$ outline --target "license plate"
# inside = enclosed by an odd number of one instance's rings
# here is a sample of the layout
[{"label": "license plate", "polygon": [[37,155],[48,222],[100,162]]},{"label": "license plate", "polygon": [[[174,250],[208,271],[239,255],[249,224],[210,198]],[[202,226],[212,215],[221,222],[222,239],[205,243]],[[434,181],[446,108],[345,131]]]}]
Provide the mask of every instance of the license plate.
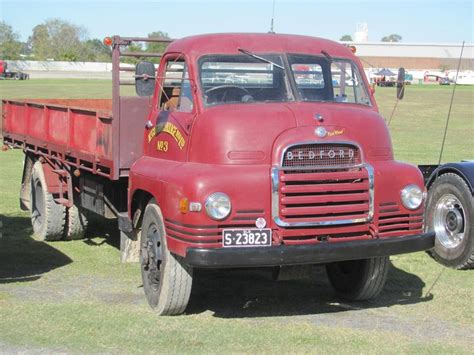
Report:
[{"label": "license plate", "polygon": [[223,247],[250,247],[267,246],[271,246],[272,238],[272,234],[271,229],[267,228],[268,229],[224,229],[222,233]]}]

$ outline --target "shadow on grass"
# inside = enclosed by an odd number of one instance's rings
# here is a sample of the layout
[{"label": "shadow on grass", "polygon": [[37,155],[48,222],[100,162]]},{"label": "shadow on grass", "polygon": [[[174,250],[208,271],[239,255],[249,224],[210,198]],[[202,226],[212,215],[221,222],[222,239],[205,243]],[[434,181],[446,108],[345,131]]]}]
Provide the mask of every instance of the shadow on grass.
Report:
[{"label": "shadow on grass", "polygon": [[31,237],[32,233],[32,229],[30,219],[25,217],[20,217],[6,216],[0,214],[0,219],[2,226],[0,230],[1,235],[0,242],[0,284],[18,282],[34,281],[38,279],[45,273],[73,262],[70,258],[53,247],[43,242],[35,240]]},{"label": "shadow on grass", "polygon": [[338,299],[332,290],[326,275],[325,268],[321,266],[314,266],[309,277],[304,279],[278,282],[272,280],[272,269],[249,270],[241,269],[219,271],[209,270],[196,270],[190,303],[185,313],[196,314],[208,311],[213,312],[215,317],[230,318],[243,318],[300,315],[320,314],[383,307],[400,304],[412,304],[430,301],[433,297],[424,297],[422,291],[425,284],[418,276],[406,272],[391,265],[386,286],[384,290],[376,300],[364,302],[346,302]]},{"label": "shadow on grass", "polygon": [[[113,219],[107,219],[101,216],[93,214],[89,214],[87,218],[89,223],[86,235],[86,237],[83,241],[87,244],[91,246],[100,246],[104,244],[107,244],[115,248],[120,250],[120,232],[117,225],[117,220]],[[99,242],[93,239],[97,237],[103,239]]]}]

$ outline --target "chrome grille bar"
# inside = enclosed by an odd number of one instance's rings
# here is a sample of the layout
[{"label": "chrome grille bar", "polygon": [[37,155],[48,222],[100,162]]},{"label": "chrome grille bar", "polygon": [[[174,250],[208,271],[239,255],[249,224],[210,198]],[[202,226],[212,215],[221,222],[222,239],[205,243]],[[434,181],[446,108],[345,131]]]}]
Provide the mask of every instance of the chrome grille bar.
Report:
[{"label": "chrome grille bar", "polygon": [[[368,164],[362,164],[357,167],[367,171],[368,184],[369,206],[367,215],[363,217],[358,216],[353,218],[349,216],[340,218],[340,217],[333,220],[315,221],[300,221],[290,222],[283,220],[280,216],[280,171],[285,171],[290,169],[275,166],[271,169],[272,191],[272,217],[276,224],[281,227],[316,227],[325,226],[344,225],[360,223],[367,223],[372,221],[374,216],[374,171],[372,166]],[[308,167],[305,171],[313,171],[315,168]],[[333,165],[330,169],[335,169]],[[325,174],[323,169],[320,171]],[[299,169],[301,171],[305,170]]]}]

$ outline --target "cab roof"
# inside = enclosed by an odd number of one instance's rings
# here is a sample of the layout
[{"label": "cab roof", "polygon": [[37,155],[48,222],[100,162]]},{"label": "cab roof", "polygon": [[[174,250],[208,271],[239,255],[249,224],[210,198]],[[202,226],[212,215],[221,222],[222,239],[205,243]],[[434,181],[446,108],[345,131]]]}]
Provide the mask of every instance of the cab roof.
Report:
[{"label": "cab roof", "polygon": [[328,40],[315,37],[297,35],[266,33],[225,33],[220,34],[206,34],[187,37],[173,41],[167,48],[167,52],[173,52],[186,53],[194,57],[211,54],[240,54],[237,49],[242,48],[257,53],[296,53],[320,55],[322,50],[333,56],[346,57],[354,57],[350,49],[344,45]]}]

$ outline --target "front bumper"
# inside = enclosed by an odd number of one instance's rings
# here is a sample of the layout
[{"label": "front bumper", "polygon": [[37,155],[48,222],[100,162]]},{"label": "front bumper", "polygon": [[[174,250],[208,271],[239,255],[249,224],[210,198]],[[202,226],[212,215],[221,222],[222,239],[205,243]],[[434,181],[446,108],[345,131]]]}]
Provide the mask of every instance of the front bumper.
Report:
[{"label": "front bumper", "polygon": [[320,264],[341,261],[362,259],[394,255],[427,250],[434,247],[435,237],[434,231],[421,234],[409,236],[357,241],[325,243],[320,243],[308,245],[264,247],[226,248],[209,248],[205,249],[195,248],[188,249],[186,255],[186,261],[189,266],[200,268],[226,268],[249,267],[263,267],[285,265]]}]

